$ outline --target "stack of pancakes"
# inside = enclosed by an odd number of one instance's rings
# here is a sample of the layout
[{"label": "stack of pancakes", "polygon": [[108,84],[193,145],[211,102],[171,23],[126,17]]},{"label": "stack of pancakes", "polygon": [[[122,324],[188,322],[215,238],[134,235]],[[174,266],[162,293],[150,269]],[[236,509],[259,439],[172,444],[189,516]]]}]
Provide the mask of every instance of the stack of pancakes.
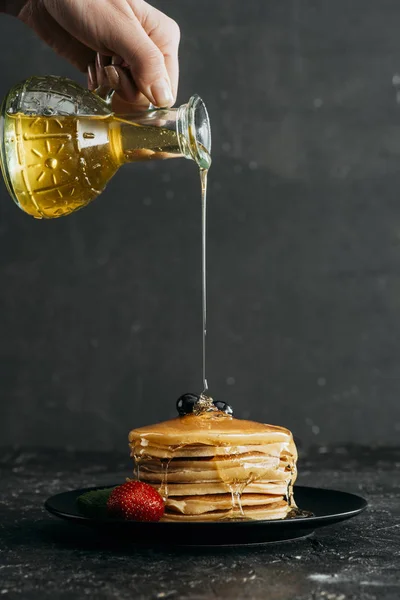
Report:
[{"label": "stack of pancakes", "polygon": [[213,521],[230,518],[265,519],[283,519],[295,505],[293,499],[293,484],[296,478],[296,467],[297,453],[291,432],[285,428],[237,419],[218,410],[198,414],[191,414],[154,425],[133,430],[128,435],[137,478],[154,486],[165,499],[165,510],[164,521]]}]

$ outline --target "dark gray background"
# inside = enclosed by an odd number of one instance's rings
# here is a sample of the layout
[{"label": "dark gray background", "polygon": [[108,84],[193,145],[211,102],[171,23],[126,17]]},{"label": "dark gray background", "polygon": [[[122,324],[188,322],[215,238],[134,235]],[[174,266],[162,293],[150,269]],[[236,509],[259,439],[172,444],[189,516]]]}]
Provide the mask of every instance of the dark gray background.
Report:
[{"label": "dark gray background", "polygon": [[[176,0],[158,4],[180,23],[182,31],[180,103],[197,91],[209,107],[213,132],[213,165],[210,174],[209,225],[209,381],[214,398],[230,401],[237,415],[289,426],[304,444],[355,442],[369,444],[398,443],[400,426],[400,8],[397,0],[310,1]],[[95,449],[124,448],[129,428],[175,415],[174,401],[182,392],[201,389],[200,204],[198,175],[195,165],[183,160],[124,167],[111,182],[105,193],[84,211],[54,222],[36,222],[16,208],[2,185],[0,195],[0,444],[52,445]],[[1,94],[30,74],[61,74],[83,79],[16,20],[0,17]]]}]

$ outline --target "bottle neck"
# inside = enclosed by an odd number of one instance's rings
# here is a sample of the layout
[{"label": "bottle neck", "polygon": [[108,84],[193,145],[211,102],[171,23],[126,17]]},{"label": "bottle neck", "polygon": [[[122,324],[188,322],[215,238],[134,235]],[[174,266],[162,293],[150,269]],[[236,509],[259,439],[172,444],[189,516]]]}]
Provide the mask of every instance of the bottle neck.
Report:
[{"label": "bottle neck", "polygon": [[113,119],[110,128],[110,140],[114,148],[114,152],[118,156],[121,163],[146,161],[153,160],[162,160],[171,158],[182,157],[181,149],[175,129],[170,129],[143,115],[123,115]]},{"label": "bottle neck", "polygon": [[111,141],[121,162],[131,162],[182,157],[193,160],[203,169],[208,169],[211,162],[210,154],[211,146],[211,139],[209,119],[204,105],[198,96],[193,96],[188,103],[177,108],[152,110],[131,115],[114,116],[110,129]]}]

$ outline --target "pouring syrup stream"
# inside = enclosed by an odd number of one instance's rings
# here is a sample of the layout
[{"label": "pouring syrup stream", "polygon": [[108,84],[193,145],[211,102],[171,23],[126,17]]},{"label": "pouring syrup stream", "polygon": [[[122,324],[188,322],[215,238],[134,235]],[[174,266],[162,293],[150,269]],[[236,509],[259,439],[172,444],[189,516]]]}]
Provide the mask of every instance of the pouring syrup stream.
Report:
[{"label": "pouring syrup stream", "polygon": [[207,181],[208,169],[204,169],[200,168],[201,192],[201,210],[202,214],[201,218],[202,230],[202,378],[203,390],[202,395],[206,394],[208,390],[208,385],[206,371],[206,346],[207,324],[207,288],[206,265],[206,227],[207,205]]}]

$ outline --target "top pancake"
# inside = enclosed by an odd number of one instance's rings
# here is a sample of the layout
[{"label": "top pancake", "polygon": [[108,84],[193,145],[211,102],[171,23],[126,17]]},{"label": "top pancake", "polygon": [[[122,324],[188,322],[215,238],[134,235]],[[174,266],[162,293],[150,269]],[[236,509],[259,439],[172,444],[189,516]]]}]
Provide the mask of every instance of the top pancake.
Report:
[{"label": "top pancake", "polygon": [[291,453],[296,455],[292,434],[287,428],[234,418],[220,411],[203,412],[199,415],[190,414],[160,423],[132,430],[129,434],[129,441],[133,446],[139,441],[141,446],[152,445],[159,446],[176,446],[201,444],[213,446],[226,445],[251,445],[278,443],[287,445]]}]

